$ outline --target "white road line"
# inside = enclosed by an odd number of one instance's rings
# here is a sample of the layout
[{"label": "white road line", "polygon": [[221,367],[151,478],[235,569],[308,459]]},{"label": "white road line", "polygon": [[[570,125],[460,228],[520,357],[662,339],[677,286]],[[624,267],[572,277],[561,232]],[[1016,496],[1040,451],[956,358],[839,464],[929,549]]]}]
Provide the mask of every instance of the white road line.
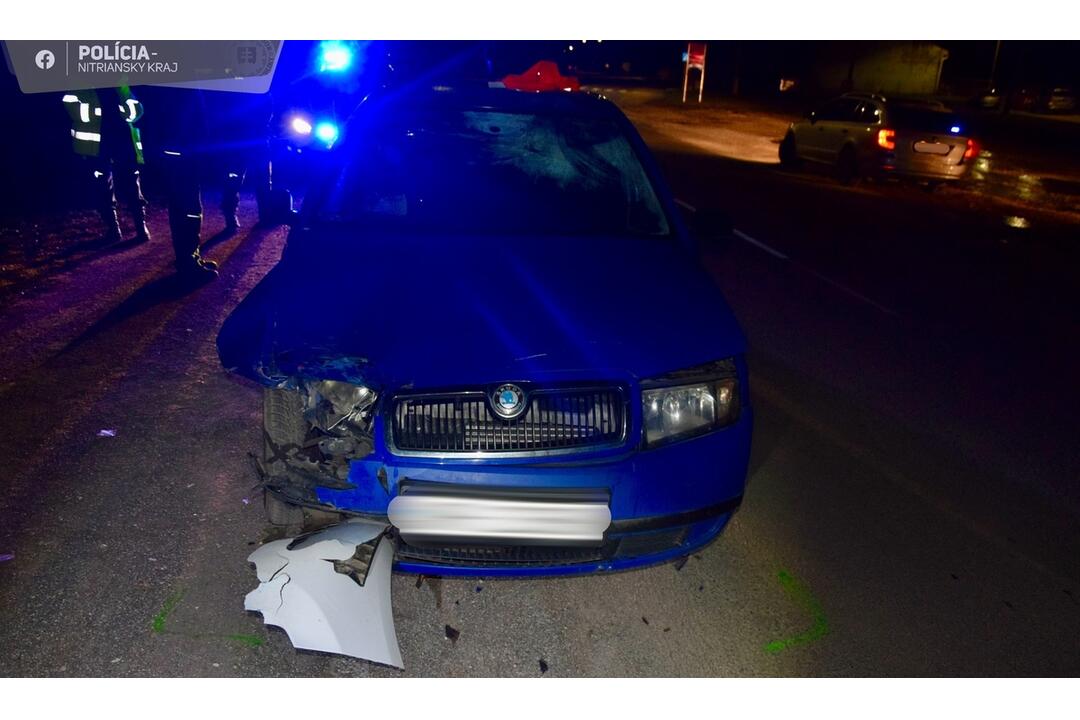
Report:
[{"label": "white road line", "polygon": [[731,230],[735,236],[775,257],[786,261],[790,259],[787,255],[777,250],[737,229]]},{"label": "white road line", "polygon": [[831,286],[852,297],[870,305],[882,312],[889,315],[899,317],[898,313],[837,281],[830,278],[811,268],[803,266],[806,271]]},{"label": "white road line", "polygon": [[[851,288],[801,263],[795,262],[796,266],[838,290],[856,299],[869,305],[890,316],[898,316],[898,313]],[[790,261],[790,257],[737,229],[733,229],[733,235],[773,256],[785,261]]]},{"label": "white road line", "polygon": [[[796,262],[795,265],[829,285],[846,294],[877,309],[885,314],[898,317],[898,313],[866,296],[837,281],[830,278],[811,268]],[[789,256],[737,229],[731,230],[734,236],[783,261],[791,261]],[[675,203],[690,212],[697,212],[696,208],[687,202],[676,198]]]}]

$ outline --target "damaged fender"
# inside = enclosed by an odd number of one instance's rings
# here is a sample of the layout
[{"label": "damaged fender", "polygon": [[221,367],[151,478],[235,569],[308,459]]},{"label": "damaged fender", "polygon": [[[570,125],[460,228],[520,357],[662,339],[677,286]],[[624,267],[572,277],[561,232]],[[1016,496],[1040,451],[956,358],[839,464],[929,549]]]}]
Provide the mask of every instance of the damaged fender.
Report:
[{"label": "damaged fender", "polygon": [[390,585],[394,546],[385,535],[386,524],[354,519],[311,534],[267,543],[253,552],[248,558],[255,566],[260,585],[245,597],[245,609],[262,613],[265,624],[283,628],[295,648],[341,654],[401,668],[403,664],[393,622]]}]

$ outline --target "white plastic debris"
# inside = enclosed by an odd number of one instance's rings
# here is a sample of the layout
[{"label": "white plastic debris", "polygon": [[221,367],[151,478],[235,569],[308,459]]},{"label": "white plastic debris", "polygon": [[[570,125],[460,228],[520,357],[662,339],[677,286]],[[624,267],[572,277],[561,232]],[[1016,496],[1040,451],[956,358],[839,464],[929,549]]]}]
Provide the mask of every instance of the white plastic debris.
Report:
[{"label": "white plastic debris", "polygon": [[114,437],[117,435],[117,431],[114,429],[100,429],[97,434],[98,437]]},{"label": "white plastic debris", "polygon": [[354,519],[305,536],[269,542],[256,550],[247,558],[255,565],[260,585],[245,597],[245,609],[262,613],[265,624],[282,627],[295,648],[336,653],[402,668],[403,664],[395,632],[391,607],[390,586],[394,545],[383,537],[387,525]]}]

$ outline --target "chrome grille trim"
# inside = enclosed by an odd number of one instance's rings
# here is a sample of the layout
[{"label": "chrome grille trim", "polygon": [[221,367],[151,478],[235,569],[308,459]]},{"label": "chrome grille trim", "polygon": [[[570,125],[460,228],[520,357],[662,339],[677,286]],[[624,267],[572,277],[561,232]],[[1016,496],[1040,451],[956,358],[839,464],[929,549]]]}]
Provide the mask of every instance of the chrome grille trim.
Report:
[{"label": "chrome grille trim", "polygon": [[618,385],[591,385],[554,388],[530,388],[527,393],[528,409],[513,421],[500,418],[490,409],[488,392],[479,390],[436,393],[401,394],[392,399],[385,423],[386,444],[391,452],[398,456],[457,458],[515,458],[571,454],[622,446],[626,442],[629,419],[628,390]]}]

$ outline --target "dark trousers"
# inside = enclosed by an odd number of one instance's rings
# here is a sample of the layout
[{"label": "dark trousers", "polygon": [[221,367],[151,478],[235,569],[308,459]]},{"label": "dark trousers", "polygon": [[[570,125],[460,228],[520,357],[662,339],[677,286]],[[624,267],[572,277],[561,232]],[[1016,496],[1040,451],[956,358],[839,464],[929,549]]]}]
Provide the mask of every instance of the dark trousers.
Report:
[{"label": "dark trousers", "polygon": [[228,227],[235,224],[241,188],[246,186],[255,193],[260,221],[265,221],[273,214],[269,211],[271,187],[271,161],[266,147],[255,147],[247,146],[243,150],[224,153],[222,159],[216,165],[223,174],[221,209]]},{"label": "dark trousers", "polygon": [[132,219],[136,226],[137,233],[143,233],[145,229],[145,210],[147,202],[142,192],[139,167],[133,163],[115,162],[109,157],[89,158],[95,191],[95,203],[104,224],[106,233],[119,235],[120,231],[117,213],[118,208],[116,187],[119,183],[121,192],[128,204]]},{"label": "dark trousers", "polygon": [[168,213],[171,237],[175,255],[177,269],[184,269],[198,262],[203,216],[198,159],[194,154],[184,151],[164,151],[164,166],[168,182]]}]

